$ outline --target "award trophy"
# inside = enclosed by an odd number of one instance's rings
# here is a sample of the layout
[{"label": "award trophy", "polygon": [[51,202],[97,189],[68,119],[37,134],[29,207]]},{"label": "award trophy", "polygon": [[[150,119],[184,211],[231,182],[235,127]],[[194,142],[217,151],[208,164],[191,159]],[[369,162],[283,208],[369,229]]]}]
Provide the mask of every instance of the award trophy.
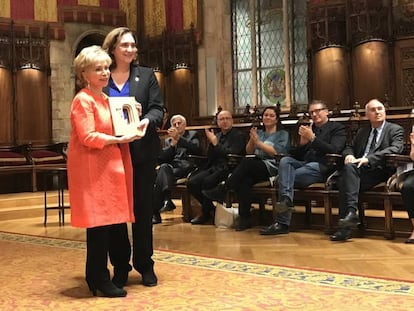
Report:
[{"label": "award trophy", "polygon": [[140,121],[137,110],[135,106],[136,101],[134,97],[109,97],[109,101],[112,119],[114,131],[114,136],[121,136],[133,134],[139,134],[138,125]]}]

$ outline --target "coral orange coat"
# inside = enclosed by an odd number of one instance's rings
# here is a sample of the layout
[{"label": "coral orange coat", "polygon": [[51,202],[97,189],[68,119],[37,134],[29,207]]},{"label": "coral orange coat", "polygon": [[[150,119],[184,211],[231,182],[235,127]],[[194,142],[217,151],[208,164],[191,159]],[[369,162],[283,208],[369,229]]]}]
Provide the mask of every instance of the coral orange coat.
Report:
[{"label": "coral orange coat", "polygon": [[103,94],[102,96],[96,95],[87,89],[82,89],[74,98],[71,108],[71,132],[68,150],[68,182],[71,210],[71,222],[73,226],[87,228],[134,221],[132,185],[132,167],[128,144],[116,144],[104,145],[109,135],[113,135],[113,129],[108,97]]}]

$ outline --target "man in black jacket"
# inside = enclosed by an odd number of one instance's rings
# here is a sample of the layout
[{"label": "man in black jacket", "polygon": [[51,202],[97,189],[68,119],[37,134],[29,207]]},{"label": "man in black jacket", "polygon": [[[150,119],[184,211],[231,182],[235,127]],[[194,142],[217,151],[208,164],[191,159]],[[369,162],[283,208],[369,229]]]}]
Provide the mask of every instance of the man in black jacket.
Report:
[{"label": "man in black jacket", "polygon": [[233,119],[230,111],[222,110],[217,116],[217,123],[220,130],[216,135],[212,129],[206,129],[205,133],[209,143],[207,154],[207,165],[188,178],[187,186],[189,191],[200,203],[202,208],[202,214],[191,220],[191,224],[196,225],[206,224],[212,219],[214,208],[212,201],[205,196],[202,191],[216,187],[219,183],[227,178],[230,172],[227,162],[227,154],[245,154],[245,137],[241,132],[233,127]]},{"label": "man in black jacket", "polygon": [[276,203],[276,210],[277,214],[273,224],[261,230],[259,234],[266,235],[288,234],[292,215],[293,205],[294,188],[304,188],[314,183],[320,182],[324,182],[332,170],[326,165],[326,153],[341,153],[346,144],[346,134],[345,127],[338,122],[330,121],[328,117],[329,113],[327,106],[322,100],[313,100],[309,105],[308,112],[313,121],[312,125],[300,125],[298,130],[299,138],[299,145],[291,150],[291,156],[287,156],[282,158],[279,165],[279,197],[280,201]]},{"label": "man in black jacket", "polygon": [[186,120],[184,116],[178,114],[171,117],[171,126],[167,131],[167,137],[165,141],[164,147],[159,157],[159,167],[157,171],[157,176],[155,182],[153,196],[154,211],[153,220],[153,224],[157,224],[162,222],[160,212],[166,211],[170,211],[176,208],[170,197],[170,189],[179,178],[186,177],[194,168],[194,164],[188,158],[188,154],[198,155],[200,152],[200,145],[197,133],[196,131],[186,131]]},{"label": "man in black jacket", "polygon": [[372,99],[365,105],[365,114],[371,125],[359,130],[354,138],[351,146],[347,146],[343,152],[344,160],[344,165],[340,172],[338,181],[339,197],[339,230],[329,237],[333,241],[344,241],[351,238],[352,227],[355,227],[359,222],[359,218],[356,213],[358,209],[358,194],[373,187],[377,184],[385,181],[393,174],[394,168],[386,167],[385,154],[399,153],[403,152],[404,132],[402,127],[396,124],[390,123],[385,120],[386,114],[384,105],[378,99]]}]

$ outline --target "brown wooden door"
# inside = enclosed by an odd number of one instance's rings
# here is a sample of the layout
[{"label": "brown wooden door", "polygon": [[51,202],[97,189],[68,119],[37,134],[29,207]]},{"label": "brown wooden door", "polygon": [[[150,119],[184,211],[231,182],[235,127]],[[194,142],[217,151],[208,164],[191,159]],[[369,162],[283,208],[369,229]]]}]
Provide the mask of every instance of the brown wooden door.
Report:
[{"label": "brown wooden door", "polygon": [[47,144],[52,136],[51,133],[51,113],[49,93],[48,80],[46,73],[35,69],[24,69],[16,71],[16,139],[18,143],[22,143]]},{"label": "brown wooden door", "polygon": [[194,99],[194,90],[193,75],[191,71],[187,69],[180,69],[172,71],[169,75],[166,85],[166,97],[167,107],[171,116],[175,114],[181,114],[187,119],[187,123],[190,124],[195,115],[193,111],[195,106]]}]

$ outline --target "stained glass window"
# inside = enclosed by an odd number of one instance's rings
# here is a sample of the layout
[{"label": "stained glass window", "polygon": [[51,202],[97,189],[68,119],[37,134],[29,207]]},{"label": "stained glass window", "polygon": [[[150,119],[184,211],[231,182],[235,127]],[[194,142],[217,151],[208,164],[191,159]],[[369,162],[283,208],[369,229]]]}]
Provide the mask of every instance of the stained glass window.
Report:
[{"label": "stained glass window", "polygon": [[[283,106],[285,99],[285,80],[283,19],[282,0],[257,0],[254,10],[254,27],[251,27],[249,0],[232,0],[232,33],[233,51],[234,107],[236,111],[242,111],[246,105],[252,106],[253,100],[252,89],[255,82],[257,86],[258,96],[258,106],[274,105],[279,103]],[[289,6],[288,10],[289,22],[290,40],[291,88],[292,102],[301,105],[307,105],[307,75],[306,42],[306,23],[305,18],[306,0],[288,1]],[[257,81],[252,81],[254,75],[253,70],[251,32],[253,28],[255,32],[256,44],[256,57]]]}]

